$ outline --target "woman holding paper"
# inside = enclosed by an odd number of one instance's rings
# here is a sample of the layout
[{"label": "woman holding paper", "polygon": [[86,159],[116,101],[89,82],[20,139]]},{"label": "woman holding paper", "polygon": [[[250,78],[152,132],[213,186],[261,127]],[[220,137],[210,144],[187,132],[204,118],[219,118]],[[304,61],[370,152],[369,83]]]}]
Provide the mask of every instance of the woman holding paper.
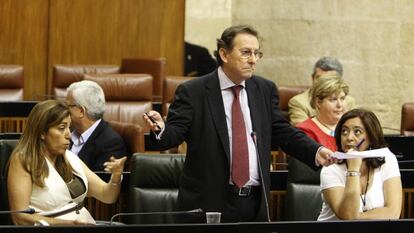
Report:
[{"label": "woman holding paper", "polygon": [[29,114],[27,125],[16,147],[13,151],[9,162],[8,173],[8,192],[10,211],[16,211],[31,208],[35,210],[35,214],[19,213],[12,214],[12,219],[15,224],[22,225],[31,225],[35,224],[48,225],[89,224],[95,224],[94,220],[87,210],[81,205],[86,196],[92,196],[105,203],[112,203],[116,201],[119,195],[122,178],[122,173],[126,158],[117,159],[111,158],[105,165],[105,171],[112,173],[111,179],[107,184],[103,181],[93,172],[74,154],[68,150],[70,135],[69,127],[71,122],[68,107],[63,103],[56,100],[49,100],[38,103]]},{"label": "woman holding paper", "polygon": [[[347,159],[337,164],[322,168],[320,177],[323,203],[321,212],[318,219],[320,221],[341,219],[345,220],[356,219],[398,219],[400,215],[402,203],[402,187],[398,163],[396,157],[391,154],[384,157],[370,158],[359,158]],[[345,152],[349,152],[354,150],[361,151],[383,148],[387,146],[383,135],[382,128],[378,119],[372,112],[361,109],[354,109],[344,114],[338,123],[335,132],[335,139],[338,147],[338,151]]]}]

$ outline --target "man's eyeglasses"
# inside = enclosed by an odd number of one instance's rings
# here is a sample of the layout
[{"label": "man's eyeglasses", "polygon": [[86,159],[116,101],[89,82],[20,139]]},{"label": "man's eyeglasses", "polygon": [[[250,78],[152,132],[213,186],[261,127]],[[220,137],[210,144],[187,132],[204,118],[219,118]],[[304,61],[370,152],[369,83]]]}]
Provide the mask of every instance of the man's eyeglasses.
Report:
[{"label": "man's eyeglasses", "polygon": [[243,49],[239,50],[241,57],[241,58],[246,59],[248,59],[254,55],[254,56],[257,60],[262,58],[263,57],[263,53],[261,51],[257,50],[254,51],[246,49]]}]

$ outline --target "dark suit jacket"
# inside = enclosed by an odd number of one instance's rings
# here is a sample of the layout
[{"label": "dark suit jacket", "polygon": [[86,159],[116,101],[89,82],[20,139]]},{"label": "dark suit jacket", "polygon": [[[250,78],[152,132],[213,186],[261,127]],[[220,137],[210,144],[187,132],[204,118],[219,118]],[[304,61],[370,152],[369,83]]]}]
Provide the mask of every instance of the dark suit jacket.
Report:
[{"label": "dark suit jacket", "polygon": [[[151,142],[163,149],[167,149],[173,146],[179,145],[184,139],[187,143],[187,155],[181,180],[178,199],[179,207],[184,210],[189,210],[201,207],[204,211],[223,211],[226,202],[225,198],[230,177],[230,147],[224,108],[217,71],[201,77],[184,83],[177,88],[174,102],[170,106],[165,129],[159,142],[153,136]],[[306,135],[289,124],[282,115],[279,106],[279,100],[276,87],[273,82],[257,76],[253,76],[245,82],[253,128],[257,135],[257,142],[259,158],[263,171],[263,183],[269,195],[270,183],[270,170],[271,144],[282,147],[285,152],[298,158],[310,166],[315,166],[315,155],[320,145],[310,139]],[[266,221],[266,208],[262,194],[260,209],[256,221]]]},{"label": "dark suit jacket", "polygon": [[204,47],[186,42],[185,41],[184,52],[185,52],[184,57],[184,70],[185,76],[196,76],[198,77],[209,73],[213,71],[217,68],[217,64],[215,59],[213,59],[208,50]]},{"label": "dark suit jacket", "polygon": [[[125,143],[119,134],[113,130],[107,122],[103,120],[101,121],[86,142],[78,154],[81,160],[93,171],[102,171],[104,168],[103,163],[109,160],[110,156],[113,156],[117,158],[128,155],[127,154]],[[71,141],[70,148],[71,148],[73,143]]]}]

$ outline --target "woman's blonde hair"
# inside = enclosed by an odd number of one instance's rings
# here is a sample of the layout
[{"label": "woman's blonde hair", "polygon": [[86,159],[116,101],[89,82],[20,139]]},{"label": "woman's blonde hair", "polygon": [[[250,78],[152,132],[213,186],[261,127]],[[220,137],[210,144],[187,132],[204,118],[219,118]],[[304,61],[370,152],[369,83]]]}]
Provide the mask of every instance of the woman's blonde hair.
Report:
[{"label": "woman's blonde hair", "polygon": [[[55,100],[46,100],[35,105],[35,106],[30,113],[27,120],[27,124],[21,137],[16,147],[12,153],[18,155],[23,166],[31,175],[33,183],[41,187],[45,186],[44,180],[49,174],[49,169],[45,157],[46,149],[42,135],[46,135],[50,128],[59,124],[67,117],[69,116],[69,111],[66,105],[62,102]],[[73,169],[65,158],[65,156],[58,156],[56,160],[55,167],[58,172],[66,182],[70,181],[73,175],[72,173]]]},{"label": "woman's blonde hair", "polygon": [[345,82],[338,74],[334,73],[328,73],[321,76],[317,79],[314,82],[311,88],[309,93],[310,97],[310,104],[312,108],[316,109],[316,102],[317,100],[321,100],[334,94],[339,94],[343,91],[346,96],[349,92],[349,87]]}]

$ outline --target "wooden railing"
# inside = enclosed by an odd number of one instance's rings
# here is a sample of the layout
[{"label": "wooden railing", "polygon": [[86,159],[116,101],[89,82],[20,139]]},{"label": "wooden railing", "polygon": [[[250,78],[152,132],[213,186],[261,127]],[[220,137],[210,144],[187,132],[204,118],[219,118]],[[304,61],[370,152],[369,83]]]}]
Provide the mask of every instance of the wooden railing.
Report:
[{"label": "wooden railing", "polygon": [[[96,220],[109,221],[114,214],[128,211],[128,190],[129,186],[130,172],[123,172],[123,180],[121,188],[121,192],[118,199],[115,203],[111,204],[107,204],[103,203],[92,197],[87,197],[84,201],[84,205],[95,219]],[[95,172],[99,177],[106,182],[110,180],[111,173],[101,172]],[[122,218],[116,219],[116,222],[122,220]]]},{"label": "wooden railing", "polygon": [[14,132],[23,132],[23,131],[26,126],[26,117],[0,117],[0,131],[1,133]]},{"label": "wooden railing", "polygon": [[[116,202],[112,204],[105,204],[92,197],[89,197],[84,200],[84,204],[85,208],[89,211],[94,218],[96,220],[109,221],[113,215],[118,213],[125,212],[127,211],[128,193],[126,192],[121,192],[117,202]],[[117,221],[122,221],[122,218],[118,219],[115,220]]]},{"label": "wooden railing", "polygon": [[285,203],[286,191],[284,190],[275,190],[270,192],[269,205],[269,209],[270,217],[272,221],[279,221],[283,220],[284,216],[285,207]]},{"label": "wooden railing", "polygon": [[402,210],[400,218],[403,219],[407,219],[414,218],[413,211],[414,209],[413,204],[414,192],[414,188],[405,188],[407,189],[403,189],[403,197]]}]

